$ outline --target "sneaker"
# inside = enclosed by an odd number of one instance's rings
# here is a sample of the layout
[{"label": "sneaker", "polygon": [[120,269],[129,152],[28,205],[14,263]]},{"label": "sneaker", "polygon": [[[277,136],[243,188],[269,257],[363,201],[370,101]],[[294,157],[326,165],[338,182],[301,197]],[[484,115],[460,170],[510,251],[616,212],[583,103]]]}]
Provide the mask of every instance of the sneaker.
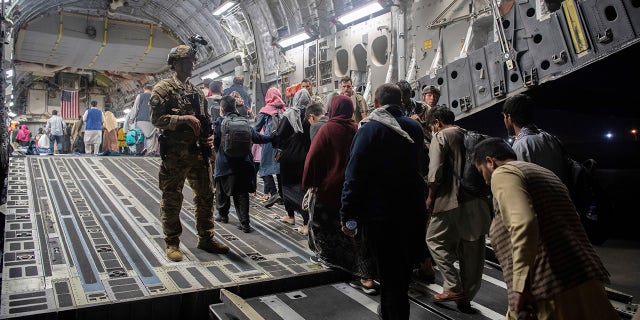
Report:
[{"label": "sneaker", "polygon": [[349,282],[349,285],[354,288],[363,291],[365,294],[370,295],[376,295],[378,292],[375,286],[371,287],[367,287],[363,285],[360,279],[356,279],[354,280]]},{"label": "sneaker", "polygon": [[295,219],[294,217],[284,216],[280,218],[279,221],[285,223],[292,225],[295,225]]},{"label": "sneaker", "polygon": [[169,260],[176,262],[182,261],[183,259],[183,254],[178,245],[167,245],[166,250],[166,255]]},{"label": "sneaker", "polygon": [[269,198],[263,205],[265,208],[269,208],[273,206],[280,198],[279,194],[273,194],[275,195],[271,195]]},{"label": "sneaker", "polygon": [[216,214],[214,221],[224,223],[228,223],[229,220],[228,215],[226,215]]},{"label": "sneaker", "polygon": [[240,224],[236,226],[238,227],[237,228],[245,233],[251,233],[254,229],[249,225],[244,226]]},{"label": "sneaker", "polygon": [[225,254],[229,252],[229,247],[213,239],[209,240],[205,240],[198,243],[197,248],[198,248],[207,252],[217,254]]}]

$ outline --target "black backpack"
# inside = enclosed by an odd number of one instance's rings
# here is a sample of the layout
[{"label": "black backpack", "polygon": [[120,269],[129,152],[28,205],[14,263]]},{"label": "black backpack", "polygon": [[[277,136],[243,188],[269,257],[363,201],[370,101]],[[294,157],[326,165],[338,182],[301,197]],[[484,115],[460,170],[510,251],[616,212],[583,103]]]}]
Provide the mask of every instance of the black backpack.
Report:
[{"label": "black backpack", "polygon": [[590,240],[594,244],[599,245],[603,243],[608,239],[610,231],[609,226],[609,215],[612,208],[612,204],[601,185],[599,183],[594,174],[597,163],[594,159],[589,159],[583,162],[577,161],[570,157],[563,144],[556,136],[552,136],[560,146],[562,150],[564,164],[567,176],[566,185],[573,203],[580,217],[581,221]]},{"label": "black backpack", "polygon": [[272,117],[271,131],[270,134],[271,136],[275,136],[279,127],[281,122],[282,122],[283,116],[283,112],[275,112]]},{"label": "black backpack", "polygon": [[230,116],[225,117],[221,124],[221,149],[228,157],[245,157],[251,153],[251,127],[247,118],[234,114],[228,115]]},{"label": "black backpack", "polygon": [[486,183],[482,175],[478,171],[473,163],[473,154],[475,150],[475,146],[482,141],[489,137],[489,136],[474,131],[464,130],[464,156],[462,168],[462,175],[460,178],[460,185],[463,190],[472,195],[479,197],[485,197],[491,194],[490,188]]}]

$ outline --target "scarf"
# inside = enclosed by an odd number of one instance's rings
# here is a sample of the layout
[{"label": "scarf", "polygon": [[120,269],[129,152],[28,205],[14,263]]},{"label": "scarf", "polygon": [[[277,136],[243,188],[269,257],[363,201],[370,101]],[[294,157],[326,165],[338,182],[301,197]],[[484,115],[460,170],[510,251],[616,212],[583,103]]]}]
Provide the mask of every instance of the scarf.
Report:
[{"label": "scarf", "polygon": [[385,109],[390,105],[384,105],[386,106],[379,107],[375,109],[370,113],[368,117],[360,121],[360,126],[369,121],[376,121],[384,125],[390,129],[397,133],[409,141],[409,142],[414,143],[413,139],[411,138],[409,134],[402,129],[397,121],[393,115]]},{"label": "scarf", "polygon": [[261,108],[259,112],[273,116],[277,112],[287,111],[284,101],[283,103],[281,92],[277,88],[273,87],[268,89],[265,98],[265,106]]},{"label": "scarf", "polygon": [[285,111],[284,115],[289,121],[295,133],[300,133],[304,131],[302,127],[301,115],[301,111],[306,108],[309,104],[311,100],[310,95],[306,89],[301,89],[294,95],[293,100],[293,106]]}]

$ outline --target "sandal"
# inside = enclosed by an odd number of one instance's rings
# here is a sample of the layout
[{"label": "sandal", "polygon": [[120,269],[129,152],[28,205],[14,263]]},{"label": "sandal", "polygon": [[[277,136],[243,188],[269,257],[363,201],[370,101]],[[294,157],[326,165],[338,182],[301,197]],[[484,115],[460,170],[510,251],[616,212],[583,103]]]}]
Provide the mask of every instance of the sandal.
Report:
[{"label": "sandal", "polygon": [[287,216],[284,216],[280,218],[279,221],[285,223],[292,225],[295,225],[295,218]]}]

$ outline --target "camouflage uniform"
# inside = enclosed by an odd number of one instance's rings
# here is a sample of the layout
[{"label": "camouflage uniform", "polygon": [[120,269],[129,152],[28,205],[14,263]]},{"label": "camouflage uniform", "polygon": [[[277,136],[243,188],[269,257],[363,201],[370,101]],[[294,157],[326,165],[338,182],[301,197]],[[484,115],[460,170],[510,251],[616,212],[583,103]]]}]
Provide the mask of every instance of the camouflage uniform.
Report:
[{"label": "camouflage uniform", "polygon": [[[198,105],[200,114],[209,117],[206,99],[202,91],[194,86],[188,81],[182,84],[174,74],[174,78],[162,79],[154,88],[150,100],[152,112],[152,123],[162,131],[165,142],[161,144],[162,161],[159,174],[159,186],[162,192],[161,206],[161,216],[166,245],[179,245],[182,228],[179,217],[183,200],[182,190],[186,178],[194,193],[196,228],[200,242],[213,240],[214,230],[212,214],[214,196],[209,171],[210,162],[208,158],[203,157],[202,148],[209,148],[205,137],[197,137],[189,126],[177,123],[179,115],[196,115],[191,100]],[[190,48],[186,46],[178,46],[178,55],[182,47]]]}]

